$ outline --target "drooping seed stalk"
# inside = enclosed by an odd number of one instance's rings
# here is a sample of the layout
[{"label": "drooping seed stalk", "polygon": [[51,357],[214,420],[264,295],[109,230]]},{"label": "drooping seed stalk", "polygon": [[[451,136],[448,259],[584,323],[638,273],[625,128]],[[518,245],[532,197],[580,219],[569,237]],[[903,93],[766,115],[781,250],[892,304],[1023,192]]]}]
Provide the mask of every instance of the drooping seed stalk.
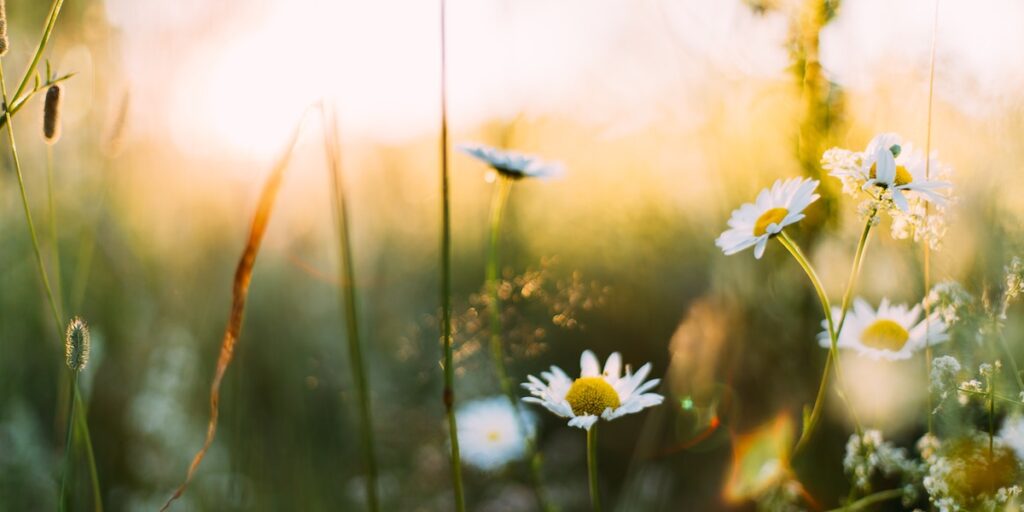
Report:
[{"label": "drooping seed stalk", "polygon": [[598,479],[597,456],[597,425],[596,423],[587,430],[587,455],[588,477],[590,496],[593,512],[601,512],[599,486]]},{"label": "drooping seed stalk", "polygon": [[[73,435],[76,422],[76,402],[73,398],[69,400],[69,411],[66,432],[66,438],[64,458],[61,475],[61,484],[59,498],[59,509],[62,511],[67,510],[67,504],[68,500],[67,491],[67,481],[71,466],[71,456]],[[73,370],[70,380],[70,397],[76,397],[78,390],[78,372]]]},{"label": "drooping seed stalk", "polygon": [[857,433],[860,434],[862,430],[859,419],[854,408],[843,391],[843,379],[838,357],[838,339],[830,303],[823,286],[813,267],[797,244],[783,231],[776,237],[780,242],[790,253],[805,272],[816,291],[826,320],[827,332],[830,340],[829,355],[816,398],[815,404],[794,450],[794,456],[805,446],[818,423],[823,409],[823,403],[829,379],[829,368],[833,365],[839,384],[839,394],[846,404],[854,421]]},{"label": "drooping seed stalk", "polygon": [[551,510],[543,488],[541,456],[536,446],[536,440],[529,430],[521,408],[519,398],[516,394],[505,365],[504,349],[501,338],[502,332],[502,304],[500,294],[501,277],[500,272],[500,234],[504,211],[514,181],[501,173],[497,173],[491,202],[489,246],[486,267],[486,286],[489,299],[490,348],[494,367],[501,390],[508,399],[513,410],[519,432],[524,436],[527,459],[538,505],[542,511]]},{"label": "drooping seed stalk", "polygon": [[[17,178],[26,223],[32,244],[37,268],[47,299],[58,337],[63,331],[64,327],[55,297],[42,256],[37,233],[32,217],[24,181],[21,163],[18,155],[12,120],[12,113],[9,109],[2,113]],[[102,503],[91,439],[87,429],[82,429],[83,434],[86,445],[95,506],[98,510],[102,510]],[[76,421],[80,425],[87,424],[86,411],[79,390],[75,387],[71,400],[76,404],[73,409],[78,417]],[[2,62],[0,60],[0,96],[3,100],[3,105],[8,105],[8,96]],[[53,15],[52,21],[56,20],[56,12],[59,11],[60,0],[54,4],[56,10]],[[45,44],[41,43],[39,52]],[[48,38],[48,31],[44,37]]]},{"label": "drooping seed stalk", "polygon": [[322,106],[321,111],[323,115],[325,148],[328,160],[330,177],[333,187],[332,201],[335,212],[338,233],[339,273],[343,278],[340,288],[342,302],[345,306],[345,313],[350,364],[359,401],[363,455],[366,468],[366,488],[368,509],[373,512],[380,510],[378,491],[378,467],[375,451],[372,414],[370,405],[369,386],[359,335],[356,284],[349,229],[349,219],[341,172],[340,147],[335,116],[327,116],[326,109]]},{"label": "drooping seed stalk", "polygon": [[456,512],[464,512],[465,506],[457,423],[455,411],[453,344],[451,320],[451,241],[449,152],[447,118],[447,77],[446,20],[446,0],[440,0],[440,62],[441,116],[440,139],[441,165],[441,210],[442,220],[440,256],[441,272],[441,324],[440,328],[443,347],[444,388],[442,397],[447,416],[451,457],[451,468]]}]

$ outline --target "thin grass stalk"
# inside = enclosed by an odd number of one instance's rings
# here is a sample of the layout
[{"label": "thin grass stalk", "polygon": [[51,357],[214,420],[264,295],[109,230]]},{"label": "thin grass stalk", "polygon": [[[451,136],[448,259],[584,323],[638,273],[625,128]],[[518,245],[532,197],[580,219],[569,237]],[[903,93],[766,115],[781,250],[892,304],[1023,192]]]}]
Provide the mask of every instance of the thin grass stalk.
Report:
[{"label": "thin grass stalk", "polygon": [[[857,433],[861,434],[862,428],[855,410],[849,402],[843,390],[843,379],[838,357],[838,340],[830,303],[824,288],[813,267],[800,248],[783,230],[776,238],[791,254],[807,275],[816,291],[826,319],[827,331],[830,339],[829,358],[833,364],[837,379],[839,383],[839,394],[846,404],[854,421]],[[826,365],[815,404],[794,450],[794,454],[798,453],[807,443],[811,434],[820,420],[823,400],[826,394],[824,390],[827,386],[829,364]]]},{"label": "thin grass stalk", "polygon": [[592,508],[594,512],[601,512],[601,510],[597,462],[597,425],[596,423],[587,430],[587,460],[589,489]]},{"label": "thin grass stalk", "polygon": [[447,110],[447,60],[446,37],[446,0],[440,0],[440,61],[441,119],[440,136],[441,170],[441,245],[440,249],[441,279],[440,293],[441,305],[441,334],[443,349],[444,386],[442,399],[446,412],[448,424],[454,498],[456,512],[465,511],[465,504],[457,423],[455,412],[453,345],[451,320],[451,237],[449,152]]},{"label": "thin grass stalk", "polygon": [[321,110],[324,126],[324,140],[333,190],[332,199],[338,233],[339,273],[343,280],[339,289],[341,302],[345,305],[345,313],[350,364],[359,401],[362,444],[366,476],[366,486],[368,509],[375,512],[379,510],[378,479],[378,466],[376,458],[372,414],[370,404],[368,379],[359,336],[356,284],[349,229],[349,218],[341,173],[340,150],[340,141],[337,130],[337,120],[333,113],[328,117],[326,109],[322,104]]},{"label": "thin grass stalk", "polygon": [[301,126],[300,122],[265,182],[252,220],[247,241],[240,257],[232,283],[232,296],[231,307],[221,346],[214,376],[210,389],[210,418],[205,439],[201,448],[194,456],[187,471],[186,477],[160,510],[167,510],[187,489],[205,455],[212,444],[217,430],[221,384],[225,373],[232,360],[241,331],[247,297],[254,264],[273,211],[274,203],[286,170],[297,141]]},{"label": "thin grass stalk", "polygon": [[57,212],[54,188],[54,165],[53,146],[47,143],[46,148],[47,182],[49,234],[50,236],[52,265],[58,310],[63,311],[64,299],[62,291],[61,266],[57,223]]},{"label": "thin grass stalk", "polygon": [[507,397],[514,412],[518,428],[525,440],[526,456],[536,497],[540,510],[547,511],[551,510],[543,488],[542,468],[543,464],[534,436],[530,434],[519,400],[507,371],[502,340],[502,304],[500,294],[500,237],[502,220],[514,180],[495,172],[497,176],[491,201],[489,246],[485,274],[486,287],[489,298],[490,348],[493,362],[502,393]]},{"label": "thin grass stalk", "polygon": [[[925,325],[925,351],[926,373],[925,377],[928,381],[928,391],[926,400],[927,410],[927,421],[928,433],[932,434],[934,430],[933,419],[933,403],[930,387],[930,379],[932,364],[932,350],[929,337],[930,331],[931,304],[929,299],[930,291],[930,260],[931,252],[929,242],[924,240],[923,247],[923,282],[925,298],[924,303]],[[935,60],[937,41],[938,15],[939,0],[935,1],[930,54],[927,117],[925,156],[925,178],[930,179],[931,148]],[[925,216],[929,215],[929,204],[925,203]]]},{"label": "thin grass stalk", "polygon": [[[74,428],[76,423],[75,419],[76,415],[76,400],[72,399],[69,402],[69,409],[66,433],[65,451],[61,475],[61,484],[59,498],[59,509],[62,511],[67,510],[67,481],[71,466],[71,457]],[[73,397],[77,395],[78,391],[78,371],[72,371],[72,375],[70,379],[70,392],[69,396]]]},{"label": "thin grass stalk", "polygon": [[[7,133],[19,186],[19,190],[26,222],[33,248],[38,272],[45,292],[58,337],[62,332],[64,327],[61,317],[43,260],[36,229],[32,217],[24,181],[22,169],[14,135],[12,119],[13,111],[7,110],[3,114],[4,123],[7,128]],[[95,461],[92,455],[92,441],[86,429],[85,441],[90,455],[89,460],[94,497],[98,510],[102,508]],[[79,417],[77,421],[81,424],[87,423],[85,408],[80,393],[77,388],[71,399],[77,404],[73,409]],[[0,62],[0,93],[5,105],[9,103],[2,62]]]}]

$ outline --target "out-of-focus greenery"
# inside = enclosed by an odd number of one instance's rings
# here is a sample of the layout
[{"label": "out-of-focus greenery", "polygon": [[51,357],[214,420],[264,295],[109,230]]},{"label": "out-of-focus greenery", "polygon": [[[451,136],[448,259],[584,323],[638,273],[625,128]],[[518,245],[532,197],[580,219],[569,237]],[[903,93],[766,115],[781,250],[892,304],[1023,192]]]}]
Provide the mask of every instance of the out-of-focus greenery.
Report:
[{"label": "out-of-focus greenery", "polygon": [[[664,406],[602,425],[599,450],[602,484],[610,510],[704,510],[743,506],[723,502],[734,437],[786,412],[798,426],[801,407],[812,402],[826,353],[816,345],[821,311],[800,270],[778,246],[757,263],[749,253],[726,258],[712,244],[732,210],[776,178],[809,171],[795,140],[812,135],[800,86],[788,77],[709,85],[696,127],[659,123],[621,135],[555,115],[506,120],[456,131],[456,140],[485,140],[539,153],[568,164],[566,180],[516,184],[505,225],[503,256],[511,291],[509,371],[517,381],[555,364],[573,370],[583,349],[621,353],[634,368],[650,360],[667,398]],[[221,162],[192,162],[159,136],[133,135],[122,148],[108,140],[126,89],[115,60],[116,34],[106,31],[99,3],[67,1],[50,54],[55,60],[81,44],[91,52],[90,110],[68,122],[55,152],[64,310],[89,320],[94,352],[82,379],[105,505],[111,510],[158,509],[183,478],[189,460],[202,442],[208,416],[208,390],[228,309],[231,280],[266,164],[237,174],[217,172]],[[329,197],[316,123],[310,122],[289,175],[256,268],[240,344],[225,381],[218,438],[178,510],[358,510],[362,499],[360,446],[337,295]],[[400,145],[364,145],[354,138],[342,142],[352,208],[353,241],[386,510],[450,510],[451,502],[438,344],[436,138],[428,134]],[[59,334],[52,330],[32,256],[7,148],[4,144],[0,194],[0,510],[35,510],[55,507],[67,401]],[[937,99],[933,146],[954,167],[958,201],[945,248],[933,256],[933,282],[951,277],[977,290],[997,282],[1009,255],[1024,253],[1021,234],[1024,146],[1024,95],[981,117],[965,114],[943,98]],[[499,391],[478,337],[489,188],[479,163],[453,155],[458,400],[494,395]],[[920,83],[923,75],[911,69],[883,90],[846,92],[843,132],[828,134],[829,141],[860,148],[877,131],[896,130],[923,145],[924,123],[919,107],[898,102],[900,83]],[[587,509],[584,436],[560,419],[540,412],[539,438],[550,496],[567,510]],[[891,240],[884,225],[872,241],[859,292],[911,303],[923,297],[920,246]],[[808,491],[823,503],[834,503],[848,492],[840,457],[851,427],[833,407],[809,452],[793,463]],[[834,297],[842,292],[859,228],[851,201],[834,196],[834,221],[815,237],[795,229]],[[534,506],[525,467],[517,463],[495,474],[465,470],[470,510],[530,510]],[[37,101],[14,120],[36,218],[46,219],[44,156]],[[21,69],[45,2],[10,0],[12,50],[4,69]],[[890,436],[908,446],[922,434],[925,404],[918,403],[889,417]],[[89,493],[81,454],[77,454],[74,491],[82,504]],[[1007,325],[1007,338],[1022,357],[1020,310]],[[546,290],[544,297],[521,297],[525,281]],[[69,97],[86,87],[78,77],[67,83]]]}]

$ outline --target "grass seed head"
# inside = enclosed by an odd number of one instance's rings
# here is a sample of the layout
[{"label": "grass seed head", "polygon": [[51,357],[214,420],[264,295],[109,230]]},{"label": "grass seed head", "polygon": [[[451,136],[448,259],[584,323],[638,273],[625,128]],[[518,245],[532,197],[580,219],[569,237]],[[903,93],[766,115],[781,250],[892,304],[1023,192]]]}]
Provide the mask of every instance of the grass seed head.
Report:
[{"label": "grass seed head", "polygon": [[47,89],[44,104],[43,132],[45,140],[49,144],[54,144],[60,138],[60,116],[62,96],[62,91],[60,85],[54,84]]},{"label": "grass seed head", "polygon": [[79,317],[74,317],[68,324],[65,337],[65,346],[66,364],[72,371],[79,372],[85,369],[88,362],[90,350],[90,335],[88,326],[84,320]]},{"label": "grass seed head", "polygon": [[0,0],[0,57],[4,56],[8,50],[7,22],[5,0]]}]

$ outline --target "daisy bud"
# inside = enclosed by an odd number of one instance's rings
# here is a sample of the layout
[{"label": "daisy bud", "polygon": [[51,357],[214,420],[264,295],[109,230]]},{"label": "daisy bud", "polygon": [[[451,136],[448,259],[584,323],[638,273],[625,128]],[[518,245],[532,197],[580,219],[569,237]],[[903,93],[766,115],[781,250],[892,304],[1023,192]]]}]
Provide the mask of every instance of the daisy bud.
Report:
[{"label": "daisy bud", "polygon": [[43,132],[45,140],[48,144],[52,144],[56,143],[60,136],[60,112],[62,97],[62,90],[60,86],[56,84],[48,87],[45,97],[44,105]]},{"label": "daisy bud", "polygon": [[902,150],[901,146],[898,144],[894,144],[889,148],[894,157],[898,157],[900,154]]},{"label": "daisy bud", "polygon": [[5,0],[0,0],[0,57],[6,54],[8,50],[7,21],[6,15]]},{"label": "daisy bud", "polygon": [[80,317],[74,317],[68,324],[65,337],[65,346],[66,364],[72,371],[79,372],[85,369],[88,362],[90,347],[90,336],[88,326]]}]

